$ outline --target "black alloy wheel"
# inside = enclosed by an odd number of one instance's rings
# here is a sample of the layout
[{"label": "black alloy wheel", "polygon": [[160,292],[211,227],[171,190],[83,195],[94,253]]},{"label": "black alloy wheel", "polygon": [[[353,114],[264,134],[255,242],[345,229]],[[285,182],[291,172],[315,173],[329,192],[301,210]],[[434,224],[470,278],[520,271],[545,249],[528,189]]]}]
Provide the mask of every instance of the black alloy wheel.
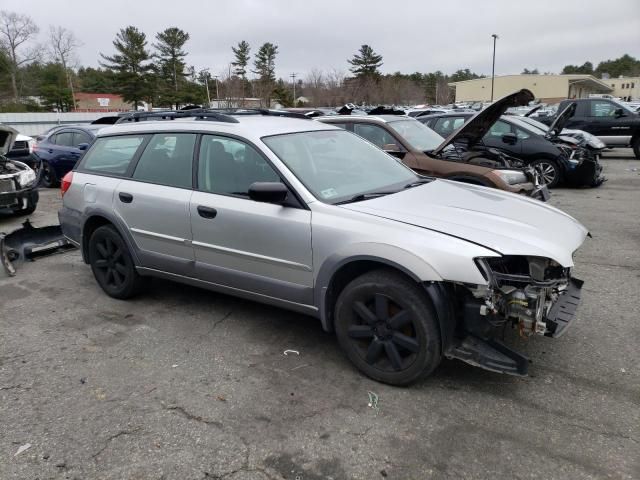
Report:
[{"label": "black alloy wheel", "polygon": [[42,187],[49,188],[55,187],[58,185],[58,181],[55,172],[49,163],[43,160],[41,164],[40,183]]},{"label": "black alloy wheel", "polygon": [[97,228],[89,239],[89,258],[93,273],[98,283],[109,296],[121,299],[129,298],[137,293],[141,285],[142,279],[137,272],[125,243],[113,226],[107,225]]},{"label": "black alloy wheel", "polygon": [[414,282],[391,270],[379,270],[362,275],[345,287],[338,300],[336,308],[336,332],[341,345],[354,364],[367,375],[377,380],[396,385],[406,385],[431,372],[440,362],[439,333],[434,313],[424,290]]}]

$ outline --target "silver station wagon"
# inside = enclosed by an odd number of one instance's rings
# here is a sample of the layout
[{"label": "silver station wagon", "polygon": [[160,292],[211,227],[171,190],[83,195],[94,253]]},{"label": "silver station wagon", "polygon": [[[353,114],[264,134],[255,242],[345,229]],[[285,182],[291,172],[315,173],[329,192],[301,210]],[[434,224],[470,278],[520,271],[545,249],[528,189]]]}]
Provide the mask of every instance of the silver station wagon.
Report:
[{"label": "silver station wagon", "polygon": [[99,285],[110,296],[125,300],[138,292],[148,276],[160,277],[286,308],[317,317],[326,331],[334,331],[343,350],[356,367],[373,379],[399,386],[410,383],[434,371],[443,357],[454,358],[494,371],[525,376],[529,360],[495,338],[506,324],[515,327],[521,335],[559,336],[566,331],[578,306],[582,282],[572,277],[573,255],[589,233],[580,223],[558,209],[521,196],[484,187],[419,176],[401,163],[360,137],[334,126],[271,111],[230,111],[196,110],[131,114],[116,125],[102,130],[76,167],[62,181],[63,203],[59,216],[65,236],[80,248]]}]

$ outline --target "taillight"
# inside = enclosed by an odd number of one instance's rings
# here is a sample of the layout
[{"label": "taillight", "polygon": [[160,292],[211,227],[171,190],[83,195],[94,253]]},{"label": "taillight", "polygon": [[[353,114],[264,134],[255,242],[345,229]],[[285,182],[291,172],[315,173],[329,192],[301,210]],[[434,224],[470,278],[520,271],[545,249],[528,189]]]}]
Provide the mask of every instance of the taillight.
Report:
[{"label": "taillight", "polygon": [[70,187],[72,183],[73,177],[73,171],[69,171],[62,179],[61,184],[61,195],[64,196],[64,195]]}]

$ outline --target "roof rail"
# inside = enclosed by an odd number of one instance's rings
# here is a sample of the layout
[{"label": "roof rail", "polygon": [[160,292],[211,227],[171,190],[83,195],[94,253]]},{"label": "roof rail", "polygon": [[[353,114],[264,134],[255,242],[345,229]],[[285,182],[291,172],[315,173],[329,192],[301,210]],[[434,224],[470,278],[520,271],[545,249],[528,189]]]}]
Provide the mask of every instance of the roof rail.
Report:
[{"label": "roof rail", "polygon": [[202,120],[211,120],[228,123],[240,123],[237,119],[214,110],[208,109],[192,109],[188,110],[169,110],[146,112],[134,112],[121,117],[116,123],[118,124],[130,122],[136,122],[152,120],[173,120],[179,118],[194,118]]},{"label": "roof rail", "polygon": [[226,108],[210,109],[207,111],[212,111],[221,112],[227,115],[239,116],[242,115],[258,115],[269,116],[284,117],[302,119],[311,119],[307,115],[296,112],[290,112],[285,110],[281,110],[261,108],[249,108],[239,107],[237,108]]}]

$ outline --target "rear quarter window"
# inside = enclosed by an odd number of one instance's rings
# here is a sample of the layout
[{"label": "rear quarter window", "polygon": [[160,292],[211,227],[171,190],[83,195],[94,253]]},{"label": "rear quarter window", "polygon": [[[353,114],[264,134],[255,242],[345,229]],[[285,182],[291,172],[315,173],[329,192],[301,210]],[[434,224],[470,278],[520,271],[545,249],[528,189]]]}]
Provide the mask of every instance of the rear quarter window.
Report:
[{"label": "rear quarter window", "polygon": [[127,136],[105,137],[97,139],[90,150],[86,153],[78,170],[93,173],[111,175],[125,175],[130,164],[146,138],[144,135],[125,135]]}]

